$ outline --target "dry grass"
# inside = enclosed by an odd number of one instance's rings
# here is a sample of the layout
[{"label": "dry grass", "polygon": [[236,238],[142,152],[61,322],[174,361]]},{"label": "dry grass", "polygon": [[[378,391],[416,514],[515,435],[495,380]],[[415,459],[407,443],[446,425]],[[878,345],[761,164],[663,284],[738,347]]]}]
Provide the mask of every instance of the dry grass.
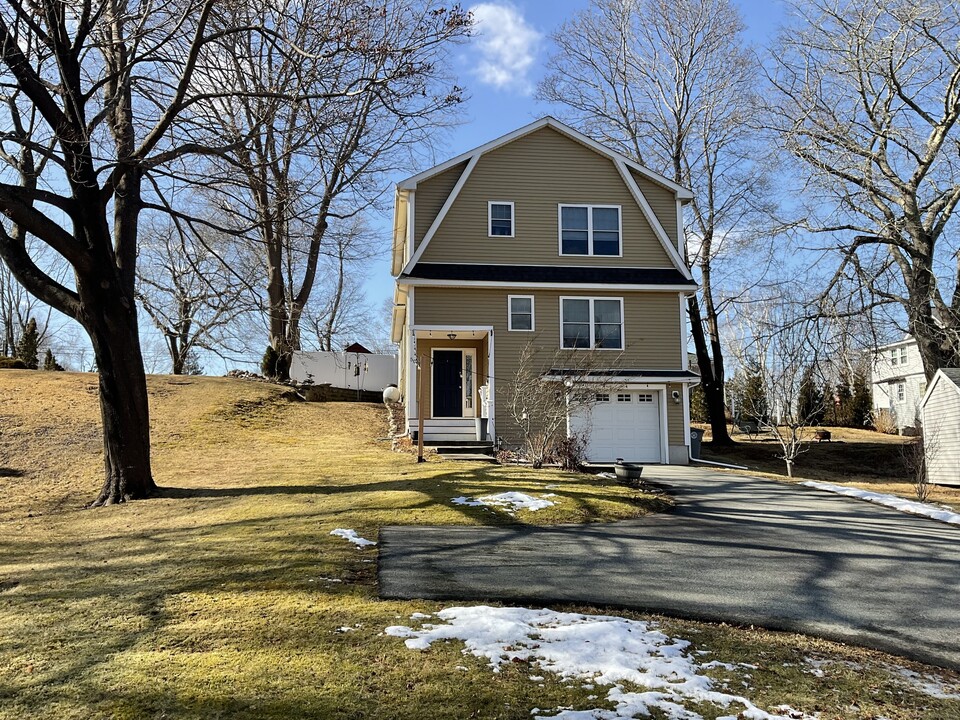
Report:
[{"label": "dry grass", "polygon": [[[89,375],[3,371],[0,382],[0,719],[309,718],[529,718],[531,707],[585,706],[587,690],[551,679],[541,687],[529,680],[530,668],[511,668],[496,676],[454,643],[417,654],[381,632],[416,611],[435,612],[437,602],[381,602],[376,594],[375,548],[359,550],[328,532],[344,526],[372,538],[384,523],[510,523],[504,514],[451,505],[450,497],[507,489],[538,492],[555,483],[561,502],[552,514],[519,514],[522,522],[596,521],[632,516],[658,506],[659,500],[579,475],[434,461],[418,466],[411,456],[389,452],[381,407],[352,404],[313,405],[285,400],[283,388],[228,379],[151,377],[155,476],[168,491],[162,498],[95,510],[79,509],[98,489],[100,467],[95,380]],[[753,673],[751,697],[769,705],[785,702],[834,718],[940,719],[960,716],[957,703],[933,699],[887,682],[896,692],[874,692],[890,657],[790,635],[664,620],[666,629],[690,638],[722,662],[763,662]],[[842,663],[853,656],[867,664],[869,684],[847,672],[815,679],[792,664],[812,651]]]},{"label": "dry grass", "polygon": [[[904,446],[914,439],[866,430],[837,427],[827,427],[833,436],[830,442],[810,443],[807,450],[798,457],[794,470],[794,479],[820,481],[897,495],[913,500],[917,500],[914,486],[906,479],[908,475],[904,467]],[[750,439],[742,434],[732,434],[737,443],[731,448],[712,448],[709,443],[703,448],[703,459],[748,466],[750,475],[760,475],[782,480],[787,478],[784,463],[778,456],[781,452],[778,443],[769,434]],[[930,486],[931,492],[927,501],[960,509],[960,487]],[[710,439],[708,426],[701,426],[707,432],[706,439]]]}]

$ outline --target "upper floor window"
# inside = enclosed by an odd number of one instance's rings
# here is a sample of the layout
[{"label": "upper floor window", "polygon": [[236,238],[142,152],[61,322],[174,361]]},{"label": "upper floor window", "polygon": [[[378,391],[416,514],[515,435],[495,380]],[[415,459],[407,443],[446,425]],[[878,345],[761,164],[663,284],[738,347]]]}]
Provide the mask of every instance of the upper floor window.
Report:
[{"label": "upper floor window", "polygon": [[897,402],[905,402],[905,383],[900,382],[896,386],[896,396]]},{"label": "upper floor window", "polygon": [[488,204],[488,236],[493,237],[514,237],[514,203],[505,201],[490,201]]},{"label": "upper floor window", "polygon": [[897,349],[893,349],[892,351],[891,349],[891,354],[890,359],[891,365],[897,365],[898,363],[898,353]]},{"label": "upper floor window", "polygon": [[560,255],[570,255],[621,256],[621,223],[619,206],[574,205],[559,205],[560,240]]},{"label": "upper floor window", "polygon": [[907,360],[907,349],[905,346],[900,348],[899,352],[900,364],[906,364]]},{"label": "upper floor window", "polygon": [[623,349],[624,344],[623,331],[623,303],[621,298],[561,298],[561,347],[567,349]]},{"label": "upper floor window", "polygon": [[508,296],[509,311],[508,329],[512,331],[531,331],[535,329],[534,320],[534,300],[533,296],[514,296]]}]

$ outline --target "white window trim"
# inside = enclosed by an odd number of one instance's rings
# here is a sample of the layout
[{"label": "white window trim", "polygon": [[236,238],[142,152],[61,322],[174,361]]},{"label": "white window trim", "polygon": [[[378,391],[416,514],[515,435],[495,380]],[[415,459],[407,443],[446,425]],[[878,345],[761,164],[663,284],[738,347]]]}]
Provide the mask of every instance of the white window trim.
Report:
[{"label": "white window trim", "polygon": [[[511,238],[515,237],[516,233],[515,206],[514,202],[510,201],[503,201],[493,200],[488,202],[488,238]],[[511,221],[511,233],[508,235],[494,235],[492,232],[492,206],[495,205],[506,205],[510,206],[511,212],[510,223]]]},{"label": "white window trim", "polygon": [[[560,296],[559,300],[560,304],[559,310],[560,316],[560,333],[559,344],[561,350],[593,350],[623,352],[625,348],[625,328],[624,301],[622,297],[597,296]],[[590,347],[584,348],[571,348],[563,346],[563,331],[564,321],[563,304],[565,300],[589,300]],[[614,300],[619,301],[621,318],[620,325],[620,348],[599,348],[595,346],[595,327],[594,300]]]},{"label": "white window trim", "polygon": [[[515,332],[534,332],[536,328],[535,313],[535,299],[533,295],[508,295],[508,330]],[[519,299],[530,299],[531,328],[529,330],[520,328],[514,328],[512,321],[513,312],[512,311],[512,302],[514,298]]]},{"label": "white window trim", "polygon": [[[571,204],[558,204],[558,251],[560,256],[569,257],[623,257],[623,248],[624,244],[622,226],[623,213],[621,205],[583,204]],[[618,209],[618,219],[619,251],[617,255],[607,255],[595,256],[593,250],[593,208],[606,209]],[[563,208],[587,208],[588,251],[586,255],[573,253],[564,253],[562,235],[563,231],[562,220],[562,212]]]}]

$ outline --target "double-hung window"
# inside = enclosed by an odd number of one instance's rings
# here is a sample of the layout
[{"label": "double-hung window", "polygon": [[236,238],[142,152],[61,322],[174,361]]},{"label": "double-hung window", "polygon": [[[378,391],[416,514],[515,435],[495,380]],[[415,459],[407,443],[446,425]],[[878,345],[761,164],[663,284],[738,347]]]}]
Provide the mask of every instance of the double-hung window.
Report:
[{"label": "double-hung window", "polygon": [[620,206],[580,205],[559,205],[560,242],[560,255],[621,256],[621,219]]},{"label": "double-hung window", "polygon": [[623,303],[621,298],[561,298],[561,347],[567,349],[624,349],[623,319]]},{"label": "double-hung window", "polygon": [[488,204],[488,237],[514,237],[514,203],[505,201],[490,201]]},{"label": "double-hung window", "polygon": [[508,327],[509,331],[533,331],[535,328],[534,317],[534,300],[533,296],[516,296],[512,295],[508,297],[509,310]]}]

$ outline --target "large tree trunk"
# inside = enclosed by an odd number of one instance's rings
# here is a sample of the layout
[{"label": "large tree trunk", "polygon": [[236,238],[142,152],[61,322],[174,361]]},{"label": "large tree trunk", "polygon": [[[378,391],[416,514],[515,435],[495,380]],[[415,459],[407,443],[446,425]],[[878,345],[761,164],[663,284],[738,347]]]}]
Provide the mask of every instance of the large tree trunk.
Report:
[{"label": "large tree trunk", "polygon": [[701,383],[709,416],[713,443],[719,445],[734,444],[727,431],[723,380],[722,376],[717,376],[709,353],[700,312],[698,297],[693,295],[688,298],[688,312],[701,378]]},{"label": "large tree trunk", "polygon": [[140,347],[134,297],[127,297],[120,285],[105,278],[101,283],[77,283],[82,305],[82,321],[91,339],[99,373],[99,393],[103,430],[105,478],[100,494],[90,506],[95,507],[146,498],[158,491],[151,473],[148,398],[143,360]]}]

